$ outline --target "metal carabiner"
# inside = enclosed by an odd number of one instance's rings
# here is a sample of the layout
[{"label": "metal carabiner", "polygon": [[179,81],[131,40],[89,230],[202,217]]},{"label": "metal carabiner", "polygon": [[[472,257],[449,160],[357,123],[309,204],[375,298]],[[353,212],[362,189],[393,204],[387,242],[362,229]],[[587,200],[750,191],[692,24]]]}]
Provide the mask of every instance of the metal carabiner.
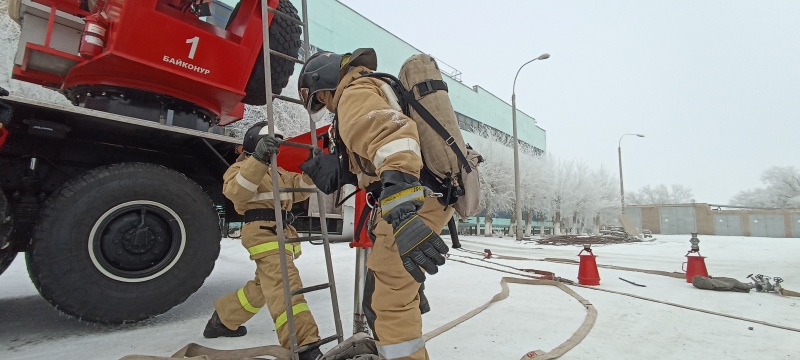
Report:
[{"label": "metal carabiner", "polygon": [[371,209],[375,209],[379,204],[379,202],[375,199],[373,194],[371,193],[373,192],[366,191],[365,194],[365,199],[367,206]]},{"label": "metal carabiner", "polygon": [[423,187],[423,192],[425,197],[438,198],[439,198],[443,197],[443,193],[435,192],[429,188],[427,187]]}]

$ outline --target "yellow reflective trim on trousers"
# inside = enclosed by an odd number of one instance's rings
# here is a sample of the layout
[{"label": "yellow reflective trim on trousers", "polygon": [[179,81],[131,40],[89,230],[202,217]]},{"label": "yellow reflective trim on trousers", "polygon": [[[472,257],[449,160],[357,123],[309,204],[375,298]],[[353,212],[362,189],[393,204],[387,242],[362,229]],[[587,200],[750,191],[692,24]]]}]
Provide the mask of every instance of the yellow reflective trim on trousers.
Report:
[{"label": "yellow reflective trim on trousers", "polygon": [[[250,255],[255,255],[269,251],[276,250],[278,249],[278,242],[276,241],[261,244],[251,247],[247,249]],[[285,244],[285,249],[294,254],[300,251],[300,244]]]},{"label": "yellow reflective trim on trousers", "polygon": [[[292,312],[294,316],[302,312],[306,311],[310,311],[307,303],[300,303],[292,306]],[[288,321],[287,317],[287,313],[285,311],[279,315],[275,321],[276,330],[282,326]]]},{"label": "yellow reflective trim on trousers", "polygon": [[260,308],[253,307],[249,302],[244,293],[244,290],[245,289],[241,288],[237,291],[237,295],[240,303],[243,308],[249,312],[253,313],[253,314],[257,313],[260,309]]},{"label": "yellow reflective trim on trousers", "polygon": [[[424,200],[424,190],[422,186],[415,186],[403,190],[389,196],[382,200],[381,203],[388,203],[399,198],[410,195],[417,195],[411,199],[414,200]],[[414,194],[418,192],[420,194]]]}]

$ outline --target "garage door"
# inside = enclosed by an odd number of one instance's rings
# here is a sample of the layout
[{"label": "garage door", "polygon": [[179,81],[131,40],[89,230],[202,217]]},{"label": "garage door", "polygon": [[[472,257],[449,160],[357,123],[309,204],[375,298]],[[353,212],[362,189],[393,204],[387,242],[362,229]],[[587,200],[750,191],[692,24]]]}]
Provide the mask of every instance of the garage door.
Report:
[{"label": "garage door", "polygon": [[741,215],[735,214],[714,214],[715,234],[725,236],[743,236],[742,218]]},{"label": "garage door", "polygon": [[784,216],[775,214],[751,214],[749,217],[749,223],[751,236],[764,237],[786,237],[785,231]]},{"label": "garage door", "polygon": [[660,207],[660,214],[661,234],[688,234],[696,232],[696,223],[694,207]]},{"label": "garage door", "polygon": [[638,207],[626,207],[625,214],[632,223],[636,227],[641,230],[642,228],[642,208]]}]

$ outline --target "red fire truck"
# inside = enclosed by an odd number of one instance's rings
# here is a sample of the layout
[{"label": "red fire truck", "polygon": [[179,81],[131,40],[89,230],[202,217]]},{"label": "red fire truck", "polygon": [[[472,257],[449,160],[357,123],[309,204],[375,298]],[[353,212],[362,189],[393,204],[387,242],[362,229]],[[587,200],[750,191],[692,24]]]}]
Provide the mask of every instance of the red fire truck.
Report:
[{"label": "red fire truck", "polygon": [[[243,117],[244,104],[266,103],[262,44],[264,33],[261,0],[240,0],[224,28],[201,20],[210,13],[210,0],[9,0],[9,15],[21,23],[21,35],[12,77],[56,90],[75,106],[55,104],[13,96],[0,96],[0,273],[6,269],[18,253],[24,253],[31,278],[41,295],[62,312],[93,322],[118,323],[138,321],[162,313],[180,303],[197,290],[211,272],[219,251],[222,221],[236,221],[236,215],[221,193],[221,175],[235,159],[239,141],[216,130]],[[281,54],[271,55],[272,92],[278,94],[287,84],[295,65],[288,57],[298,57],[301,31],[296,10],[288,0],[263,0],[286,16],[269,11],[267,20],[271,48]],[[282,150],[281,165],[291,169],[308,154]]]}]

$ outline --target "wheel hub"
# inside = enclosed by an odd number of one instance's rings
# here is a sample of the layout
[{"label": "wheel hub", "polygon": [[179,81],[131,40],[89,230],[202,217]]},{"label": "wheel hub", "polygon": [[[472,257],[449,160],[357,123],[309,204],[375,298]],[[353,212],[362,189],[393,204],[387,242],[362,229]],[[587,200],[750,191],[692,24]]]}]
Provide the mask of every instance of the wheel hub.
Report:
[{"label": "wheel hub", "polygon": [[132,229],[126,232],[123,236],[122,242],[125,249],[132,254],[141,254],[146,252],[151,249],[155,243],[155,236],[153,232],[150,228],[135,228],[137,229]]},{"label": "wheel hub", "polygon": [[175,259],[183,234],[178,222],[172,214],[159,207],[146,204],[131,204],[106,213],[98,222],[97,229],[95,233],[92,249],[95,258],[102,271],[107,272],[117,277],[132,279],[147,277],[160,271]]}]

